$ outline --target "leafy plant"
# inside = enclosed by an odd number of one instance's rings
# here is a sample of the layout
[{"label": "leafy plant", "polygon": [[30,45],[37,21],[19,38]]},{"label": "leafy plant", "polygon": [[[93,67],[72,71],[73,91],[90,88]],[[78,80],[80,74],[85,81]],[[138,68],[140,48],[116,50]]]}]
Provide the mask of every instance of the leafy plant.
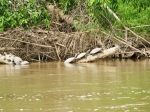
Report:
[{"label": "leafy plant", "polygon": [[24,0],[24,2],[23,2],[20,0],[15,0],[11,1],[7,0],[1,0],[0,3],[0,21],[0,31],[2,31],[8,28],[16,27],[17,26],[21,26],[25,28],[29,28],[36,25],[43,24],[46,26],[44,27],[50,27],[50,21],[49,21],[51,16],[45,8],[45,0],[41,0],[39,3],[39,0]]},{"label": "leafy plant", "polygon": [[[89,11],[89,15],[92,17],[97,19],[99,25],[100,23],[104,30],[106,30],[111,28],[111,26],[113,26],[117,28],[122,28],[120,24],[120,22],[119,24],[109,12],[104,8],[104,4],[107,4],[117,15],[126,26],[130,27],[134,27],[143,25],[147,25],[150,24],[150,13],[149,15],[150,10],[149,5],[150,7],[150,2],[146,0],[111,0],[88,0],[87,3],[87,10]],[[144,32],[149,32],[149,28],[147,27],[143,27],[135,29],[136,31],[140,33]],[[144,34],[146,33],[142,33]]]}]

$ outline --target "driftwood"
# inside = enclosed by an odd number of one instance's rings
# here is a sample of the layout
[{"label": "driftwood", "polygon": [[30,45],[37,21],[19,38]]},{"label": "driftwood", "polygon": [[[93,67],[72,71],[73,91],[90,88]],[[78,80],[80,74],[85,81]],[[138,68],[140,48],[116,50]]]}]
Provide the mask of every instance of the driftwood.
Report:
[{"label": "driftwood", "polygon": [[6,64],[10,64],[10,61],[9,63],[6,59],[5,61],[1,56],[0,59],[0,63]]},{"label": "driftwood", "polygon": [[[115,54],[121,54],[117,57],[124,58],[130,57],[132,56],[139,57],[143,56],[148,57],[150,57],[150,50],[147,46],[141,46],[139,41],[139,43],[134,43],[134,38],[131,39],[133,39],[132,44],[130,44],[127,39],[127,41],[119,37],[119,38],[104,32],[98,30],[94,30],[83,32],[77,32],[67,33],[55,31],[50,31],[41,29],[41,28],[34,27],[27,31],[20,28],[16,28],[12,30],[12,29],[2,33],[0,33],[0,53],[2,54],[5,52],[10,52],[20,57],[24,60],[31,61],[41,61],[60,60],[64,60],[75,55],[75,54],[84,52],[88,50],[88,49],[92,49],[96,47],[101,47],[105,50],[104,51],[111,48],[115,45],[120,45],[120,50]],[[123,54],[129,54],[126,52],[133,52],[133,54],[129,55],[120,55]],[[95,34],[97,35],[93,35],[93,31]]]},{"label": "driftwood", "polygon": [[2,47],[1,49],[0,47],[0,51],[6,51],[4,52],[8,51],[11,51],[16,49],[12,47]]},{"label": "driftwood", "polygon": [[[77,53],[83,52],[90,48],[95,48],[98,44],[95,43],[96,40],[95,40],[94,36],[90,35],[91,31],[83,32],[76,32],[68,33],[56,31],[52,31],[44,30],[38,27],[34,27],[29,30],[25,30],[22,28],[16,27],[18,28],[8,30],[5,32],[0,33],[0,53],[2,54],[5,52],[10,52],[22,58],[23,60],[32,61],[38,60],[39,61],[61,60],[63,60],[76,54]],[[10,51],[6,50],[9,48]]]},{"label": "driftwood", "polygon": [[[23,41],[19,39],[11,39],[13,41],[17,41],[23,43],[30,44],[41,47],[48,48],[52,48],[52,46],[48,46],[34,43]],[[2,39],[11,40],[8,38],[4,37],[0,37],[0,39]],[[16,48],[8,48],[10,50],[14,50]],[[5,49],[3,48],[1,48],[0,49],[1,50]],[[7,51],[7,48],[5,48],[6,49]]]},{"label": "driftwood", "polygon": [[0,58],[0,63],[7,64],[8,64],[10,63],[6,60],[4,60]]},{"label": "driftwood", "polygon": [[77,62],[78,63],[82,63],[91,62],[97,60],[101,58],[103,58],[114,55],[119,48],[119,46],[115,46],[117,47],[108,48],[110,49],[104,50],[104,51],[94,55],[95,56],[89,55],[85,58],[82,59]]}]

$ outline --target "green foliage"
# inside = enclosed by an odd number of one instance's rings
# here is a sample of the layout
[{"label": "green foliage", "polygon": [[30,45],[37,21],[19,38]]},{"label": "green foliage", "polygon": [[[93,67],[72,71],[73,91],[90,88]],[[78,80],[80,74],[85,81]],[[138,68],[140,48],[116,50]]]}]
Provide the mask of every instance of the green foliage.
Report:
[{"label": "green foliage", "polygon": [[[117,14],[120,18],[123,23],[127,26],[129,27],[133,27],[145,25],[149,25],[150,23],[150,9],[149,5],[150,7],[150,2],[146,0],[139,0],[137,1],[131,0],[127,2],[120,2],[119,5],[119,9],[118,7],[116,14],[117,12]],[[139,27],[132,30],[134,30],[134,31],[142,34],[143,35],[147,35],[145,34],[149,33],[149,27]],[[118,23],[116,22],[113,24],[116,26],[118,26]]]},{"label": "green foliage", "polygon": [[72,10],[74,5],[75,5],[76,1],[74,0],[61,0],[60,6],[64,11],[65,15],[66,14],[71,10]]},{"label": "green foliage", "polygon": [[94,18],[96,18],[99,24],[101,24],[101,26],[105,29],[106,29],[110,28],[112,23],[114,23],[115,20],[112,15],[110,15],[108,11],[104,8],[104,4],[109,4],[109,7],[114,10],[116,10],[118,7],[118,1],[116,0],[110,0],[112,1],[108,0],[88,0],[87,5],[88,6],[86,6],[89,12],[89,15]]},{"label": "green foliage", "polygon": [[[113,26],[117,28],[122,28],[120,23],[116,21],[114,17],[108,12],[104,6],[104,4],[107,4],[117,15],[125,25],[129,27],[133,27],[150,24],[150,2],[147,0],[47,0],[48,1],[52,3],[56,6],[63,10],[65,14],[67,14],[76,7],[79,2],[86,3],[85,6],[89,13],[89,16],[93,18],[93,20],[91,24],[85,25],[84,29],[82,30],[86,30],[99,26],[103,29],[108,30]],[[0,0],[0,31],[2,31],[8,28],[19,26],[23,26],[25,28],[29,28],[34,25],[38,25],[42,23],[44,23],[46,27],[50,27],[50,23],[49,21],[51,16],[50,16],[48,12],[45,8],[45,0]],[[150,33],[149,28],[147,27],[137,27],[139,28],[135,28],[135,31],[139,32]]]},{"label": "green foliage", "polygon": [[[109,12],[104,8],[104,4],[107,4],[117,15],[125,25],[129,27],[133,27],[137,26],[146,25],[150,24],[150,7],[150,2],[147,0],[88,0],[87,4],[87,8],[91,17],[96,18],[99,22],[97,23],[101,24],[102,27],[107,30],[107,29],[111,28],[112,25],[116,27],[117,28],[122,28],[120,24],[120,22],[119,24]],[[142,28],[144,27],[136,29],[134,29],[138,32],[149,32],[149,28],[148,27]]]},{"label": "green foliage", "polygon": [[45,0],[41,0],[39,3],[38,0],[26,0],[23,2],[20,0],[15,0],[11,1],[7,0],[1,0],[0,3],[0,31],[2,31],[8,28],[10,28],[18,26],[23,26],[25,28],[30,28],[32,26],[38,25],[42,23],[44,23],[46,27],[49,27],[50,25],[50,14],[48,12],[45,8],[44,3],[45,5]]},{"label": "green foliage", "polygon": [[[127,3],[123,3],[121,2],[119,3],[119,7],[117,11],[118,16],[120,17],[122,21],[130,27],[135,26],[146,24],[149,24],[150,22],[149,23],[150,16],[149,16],[150,14],[148,13],[150,10],[149,6],[150,4],[141,5],[144,4],[144,1],[142,0],[138,0],[140,1],[131,1]],[[145,0],[145,3],[146,3],[147,0]]]}]

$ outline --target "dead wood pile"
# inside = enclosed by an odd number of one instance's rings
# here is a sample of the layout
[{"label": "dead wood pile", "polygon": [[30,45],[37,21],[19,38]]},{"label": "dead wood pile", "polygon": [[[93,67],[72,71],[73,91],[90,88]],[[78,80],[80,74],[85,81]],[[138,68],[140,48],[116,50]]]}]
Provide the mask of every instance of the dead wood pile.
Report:
[{"label": "dead wood pile", "polygon": [[16,29],[5,31],[7,32],[0,33],[0,52],[2,55],[4,51],[6,52],[10,52],[18,56],[19,56],[25,60],[30,60],[28,61],[35,60],[41,61],[52,60],[57,60],[66,59],[66,58],[76,54],[77,53],[85,51],[90,48],[93,48],[98,45],[95,43],[95,39],[92,38],[95,38],[90,36],[90,31],[88,32],[79,32],[67,33],[55,31],[49,31],[38,28],[40,27],[35,27],[27,31],[21,28],[14,28]]},{"label": "dead wood pile", "polygon": [[[3,52],[10,52],[18,56],[19,56],[25,60],[41,61],[58,60],[63,60],[67,58],[75,55],[75,54],[87,51],[88,49],[92,49],[96,47],[102,47],[103,49],[107,49],[112,47],[116,45],[120,45],[120,49],[114,56],[116,57],[127,58],[132,56],[137,58],[142,57],[148,57],[150,56],[150,52],[149,48],[145,43],[136,37],[128,38],[126,42],[123,38],[121,38],[113,37],[113,36],[100,31],[93,30],[86,32],[77,32],[67,33],[63,32],[53,31],[44,30],[38,27],[34,27],[27,31],[22,28],[16,28],[12,30],[11,29],[5,32],[1,33],[0,34],[0,53],[3,54]],[[92,34],[94,31],[95,35]]]},{"label": "dead wood pile", "polygon": [[[2,54],[5,52],[10,52],[16,55],[21,57],[23,60],[34,61],[42,61],[59,60],[63,60],[67,58],[71,57],[78,53],[84,52],[90,49],[92,49],[96,47],[101,47],[105,50],[115,46],[119,44],[120,48],[112,57],[126,58],[133,57],[137,58],[142,57],[150,57],[150,48],[149,50],[150,45],[149,42],[144,39],[125,26],[125,30],[121,32],[121,33],[125,35],[124,37],[120,37],[115,34],[118,34],[114,32],[106,33],[99,30],[93,30],[82,32],[75,30],[71,25],[75,23],[74,22],[70,16],[70,20],[68,16],[63,16],[61,11],[58,8],[57,10],[53,12],[53,16],[51,20],[51,27],[49,30],[45,30],[45,28],[41,27],[33,27],[29,30],[24,30],[23,28],[19,27],[5,31],[0,33],[0,53]],[[84,11],[80,9],[79,8],[82,8],[82,6],[78,6],[78,8],[73,14],[78,14],[82,17],[82,21],[85,23],[89,24],[91,20],[92,19],[86,17]],[[51,13],[51,7],[53,11],[54,9],[52,6],[47,6]],[[58,15],[54,14],[58,11]],[[79,26],[81,22],[78,22]],[[67,22],[68,18],[70,21]],[[65,21],[60,21],[61,19]],[[132,38],[131,36],[130,34],[132,34]]]}]

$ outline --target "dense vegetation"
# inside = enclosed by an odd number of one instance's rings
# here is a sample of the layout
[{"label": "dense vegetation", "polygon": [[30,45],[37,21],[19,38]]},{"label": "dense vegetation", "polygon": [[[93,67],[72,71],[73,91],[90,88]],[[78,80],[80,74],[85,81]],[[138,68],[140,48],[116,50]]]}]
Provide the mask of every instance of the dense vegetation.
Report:
[{"label": "dense vegetation", "polygon": [[[115,20],[113,16],[109,14],[107,10],[103,7],[105,3],[114,11],[125,25],[129,27],[135,27],[145,25],[149,25],[150,23],[150,7],[150,2],[147,0],[107,0],[107,2],[104,0],[89,0],[88,6],[90,6],[90,12],[92,15],[93,16],[97,18],[98,23],[102,23],[100,24],[104,26],[102,27],[105,28],[108,26],[112,26],[110,25],[117,27],[115,28],[120,28],[120,24]],[[149,31],[149,27],[144,27],[146,28],[141,27],[135,30],[139,31],[137,32],[148,33]]]},{"label": "dense vegetation", "polygon": [[[150,14],[150,2],[147,0],[47,0],[48,1],[52,3],[56,6],[63,10],[65,14],[67,14],[73,10],[77,5],[78,4],[82,2],[85,6],[88,12],[90,17],[94,18],[91,24],[92,24],[90,28],[88,25],[89,29],[94,26],[99,25],[101,29],[108,30],[114,28],[121,28],[121,26],[107,10],[105,9],[104,4],[106,3],[118,16],[125,25],[129,27],[135,27],[140,26],[142,27],[135,28],[136,32],[142,33],[145,34],[149,34]],[[49,21],[51,17],[47,10],[46,11],[45,4],[46,0],[0,0],[0,31],[7,30],[5,29],[10,28],[18,26],[22,26],[25,28],[29,28],[33,26],[44,24],[46,28],[50,26],[50,21]],[[141,26],[145,25],[145,27]]]},{"label": "dense vegetation", "polygon": [[19,0],[1,0],[0,3],[0,31],[2,31],[6,29],[6,28],[10,28],[18,26],[21,26],[25,28],[30,28],[31,26],[38,25],[42,23],[45,23],[46,27],[49,27],[50,23],[49,21],[50,19],[50,15],[46,9],[45,9],[44,5],[44,1],[32,0],[27,0],[23,1]]},{"label": "dense vegetation", "polygon": [[150,42],[146,39],[150,38],[150,33],[149,29],[150,23],[149,18],[150,20],[150,9],[149,7],[150,3],[146,0],[81,0],[0,0],[0,31],[2,31],[0,34],[0,43],[1,53],[5,50],[11,51],[14,54],[23,57],[27,60],[59,60],[74,56],[75,54],[87,51],[88,49],[92,49],[96,47],[101,47],[103,50],[111,48],[115,46],[119,46],[119,50],[115,56],[117,57],[124,58],[133,57],[137,58],[144,57],[150,57]]}]

